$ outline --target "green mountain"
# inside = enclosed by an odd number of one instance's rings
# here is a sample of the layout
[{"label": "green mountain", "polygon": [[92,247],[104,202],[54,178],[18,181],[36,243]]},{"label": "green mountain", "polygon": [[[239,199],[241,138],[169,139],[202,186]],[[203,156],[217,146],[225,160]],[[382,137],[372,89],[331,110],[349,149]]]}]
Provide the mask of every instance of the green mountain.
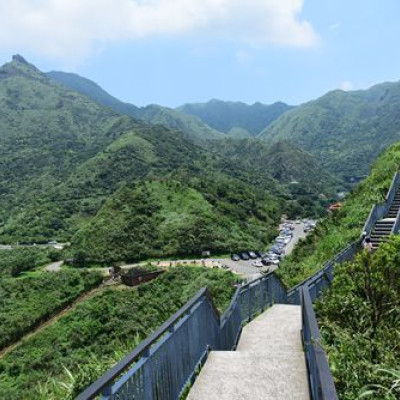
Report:
[{"label": "green mountain", "polygon": [[386,83],[377,85],[366,91],[343,92],[339,90],[331,92],[316,100],[305,104],[287,112],[274,122],[261,133],[260,137],[269,143],[284,140],[288,141],[318,157],[322,166],[329,171],[340,175],[344,177],[366,175],[371,165],[378,155],[390,145],[400,140],[400,115],[398,111],[400,104],[400,83]]},{"label": "green mountain", "polygon": [[184,112],[189,115],[197,116],[204,122],[211,127],[217,130],[225,133],[233,137],[248,137],[255,136],[259,133],[284,113],[293,107],[281,102],[278,102],[271,105],[265,105],[258,102],[252,105],[248,105],[240,102],[227,102],[214,99],[206,103],[185,104],[177,109]]},{"label": "green mountain", "polygon": [[0,68],[0,135],[1,139],[0,150],[0,227],[2,227],[15,211],[24,209],[31,201],[35,201],[46,195],[51,188],[65,180],[77,165],[86,161],[98,153],[101,149],[110,144],[132,125],[130,121],[76,93],[63,90],[34,67],[18,56],[13,58],[13,61]]},{"label": "green mountain", "polygon": [[[73,239],[78,252],[81,244],[93,241],[94,251],[90,245],[85,246],[86,255],[102,261],[109,245],[115,246],[106,260],[122,257],[136,257],[197,251],[203,248],[225,251],[243,246],[261,247],[269,241],[282,211],[282,202],[277,198],[285,194],[279,183],[265,173],[261,180],[265,183],[261,188],[248,183],[250,172],[236,167],[233,163],[186,140],[184,134],[168,129],[161,125],[149,125],[118,114],[75,92],[67,90],[54,82],[20,57],[14,57],[13,61],[0,68],[0,133],[1,141],[0,188],[0,205],[1,213],[0,240],[4,242],[62,240]],[[137,236],[127,235],[124,241],[114,240],[109,232],[127,232],[128,227],[130,232],[143,232]],[[143,208],[129,202],[130,196],[141,201]],[[152,240],[156,232],[151,227],[160,229],[159,241]],[[154,191],[154,197],[139,189],[147,187]],[[135,249],[139,243],[147,243],[139,253]],[[189,245],[184,238],[195,237],[195,242]],[[99,229],[100,221],[106,221],[106,229]],[[135,245],[126,246],[127,241],[134,240]],[[176,238],[182,239],[176,246]],[[94,238],[93,229],[98,230]]]},{"label": "green mountain", "polygon": [[272,145],[269,145],[263,141],[254,138],[237,140],[227,139],[216,144],[216,148],[219,153],[236,164],[251,170],[254,177],[264,174],[268,171],[268,175],[283,184],[297,184],[306,192],[311,192],[316,193],[328,191],[338,184],[337,180],[330,174],[324,170],[312,155],[304,151],[297,148],[289,142],[277,142]]},{"label": "green mountain", "polygon": [[57,72],[53,71],[45,74],[50,78],[66,87],[90,98],[101,105],[108,107],[118,113],[128,115],[135,119],[139,119],[152,124],[161,124],[171,129],[180,131],[189,139],[197,143],[201,143],[207,140],[215,140],[223,138],[223,134],[208,126],[198,118],[170,108],[153,105],[140,108],[128,103],[123,102],[110,95],[94,82],[90,80],[73,73]]},{"label": "green mountain", "polygon": [[[150,120],[158,119],[155,125],[123,115],[57,83],[18,56],[0,69],[0,156],[0,242],[45,242],[49,240],[72,241],[74,251],[81,259],[103,262],[168,255],[197,254],[203,249],[225,252],[247,248],[262,248],[271,240],[281,213],[313,215],[321,203],[317,193],[333,190],[334,182],[305,154],[284,143],[270,150],[263,142],[255,140],[236,144],[232,140],[220,147],[217,140],[208,147],[196,145],[193,138],[176,125],[174,131],[164,126],[165,109],[152,106],[144,109]],[[290,184],[294,179],[302,183],[293,190]],[[303,192],[295,192],[300,185]]]}]

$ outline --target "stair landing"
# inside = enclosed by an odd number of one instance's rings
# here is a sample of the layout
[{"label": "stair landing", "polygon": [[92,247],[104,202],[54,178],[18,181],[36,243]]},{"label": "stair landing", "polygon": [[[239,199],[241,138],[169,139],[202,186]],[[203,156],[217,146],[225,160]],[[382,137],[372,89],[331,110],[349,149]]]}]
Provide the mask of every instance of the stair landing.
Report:
[{"label": "stair landing", "polygon": [[189,394],[188,400],[310,400],[306,365],[301,338],[301,306],[287,305],[275,305],[245,326],[236,351],[212,351],[209,356],[199,376]]}]

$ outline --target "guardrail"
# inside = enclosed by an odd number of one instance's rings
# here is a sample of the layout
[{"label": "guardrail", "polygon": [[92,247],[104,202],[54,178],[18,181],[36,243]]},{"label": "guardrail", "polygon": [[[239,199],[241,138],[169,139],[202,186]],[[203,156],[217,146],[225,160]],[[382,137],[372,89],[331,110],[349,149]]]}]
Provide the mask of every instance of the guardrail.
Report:
[{"label": "guardrail", "polygon": [[[328,361],[321,342],[321,338],[316,317],[314,312],[309,288],[307,284],[301,288],[300,292],[302,312],[302,334],[308,370],[311,394],[312,400],[336,400],[338,397],[329,365]],[[326,281],[326,285],[329,285],[330,281]]]},{"label": "guardrail", "polygon": [[390,206],[393,201],[396,192],[400,185],[400,173],[396,172],[393,177],[391,184],[386,196],[384,202],[380,204],[375,204],[372,208],[370,213],[367,219],[362,232],[366,232],[366,236],[370,236],[373,228],[377,221],[381,219],[388,213]]},{"label": "guardrail", "polygon": [[286,288],[275,274],[271,273],[245,285],[238,287],[230,304],[221,318],[206,287],[202,289],[194,297],[155,332],[137,346],[137,348],[78,396],[76,400],[87,400],[92,399],[101,394],[103,399],[177,399],[189,382],[193,379],[196,369],[205,361],[209,350],[231,350],[235,348],[241,334],[242,326],[275,302],[286,302]]},{"label": "guardrail", "polygon": [[325,263],[323,267],[313,275],[292,288],[287,292],[287,302],[290,304],[301,304],[301,289],[307,285],[312,295],[312,300],[315,300],[326,286],[323,282],[326,278],[329,282],[333,282],[333,276],[334,266],[353,259],[355,255],[361,246],[361,240],[354,241],[332,259]]}]

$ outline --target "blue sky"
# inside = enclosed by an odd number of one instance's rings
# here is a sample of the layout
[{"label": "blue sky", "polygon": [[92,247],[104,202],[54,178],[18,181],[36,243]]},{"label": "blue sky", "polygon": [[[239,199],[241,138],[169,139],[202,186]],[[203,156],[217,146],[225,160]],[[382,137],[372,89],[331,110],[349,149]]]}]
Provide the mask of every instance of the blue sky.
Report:
[{"label": "blue sky", "polygon": [[214,98],[251,103],[258,101],[268,104],[279,100],[292,104],[298,104],[318,97],[330,90],[341,88],[348,90],[364,89],[376,83],[400,80],[400,53],[397,49],[397,40],[400,36],[400,2],[396,0],[346,0],[79,0],[19,0],[15,2],[0,0],[0,63],[6,63],[14,53],[20,53],[43,71],[58,70],[75,72],[95,81],[114,96],[137,105],[156,104],[173,107],[189,102],[202,102]]}]

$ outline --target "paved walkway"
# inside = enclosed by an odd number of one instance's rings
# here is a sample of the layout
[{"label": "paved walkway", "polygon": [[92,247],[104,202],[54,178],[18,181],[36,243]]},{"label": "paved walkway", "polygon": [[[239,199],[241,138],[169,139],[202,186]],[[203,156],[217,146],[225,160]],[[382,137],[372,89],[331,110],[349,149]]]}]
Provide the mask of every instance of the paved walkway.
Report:
[{"label": "paved walkway", "polygon": [[211,352],[199,376],[189,394],[188,400],[310,400],[305,359],[300,332],[301,328],[301,311],[300,306],[286,305],[275,305],[255,319],[244,328],[236,351],[217,351]]}]

